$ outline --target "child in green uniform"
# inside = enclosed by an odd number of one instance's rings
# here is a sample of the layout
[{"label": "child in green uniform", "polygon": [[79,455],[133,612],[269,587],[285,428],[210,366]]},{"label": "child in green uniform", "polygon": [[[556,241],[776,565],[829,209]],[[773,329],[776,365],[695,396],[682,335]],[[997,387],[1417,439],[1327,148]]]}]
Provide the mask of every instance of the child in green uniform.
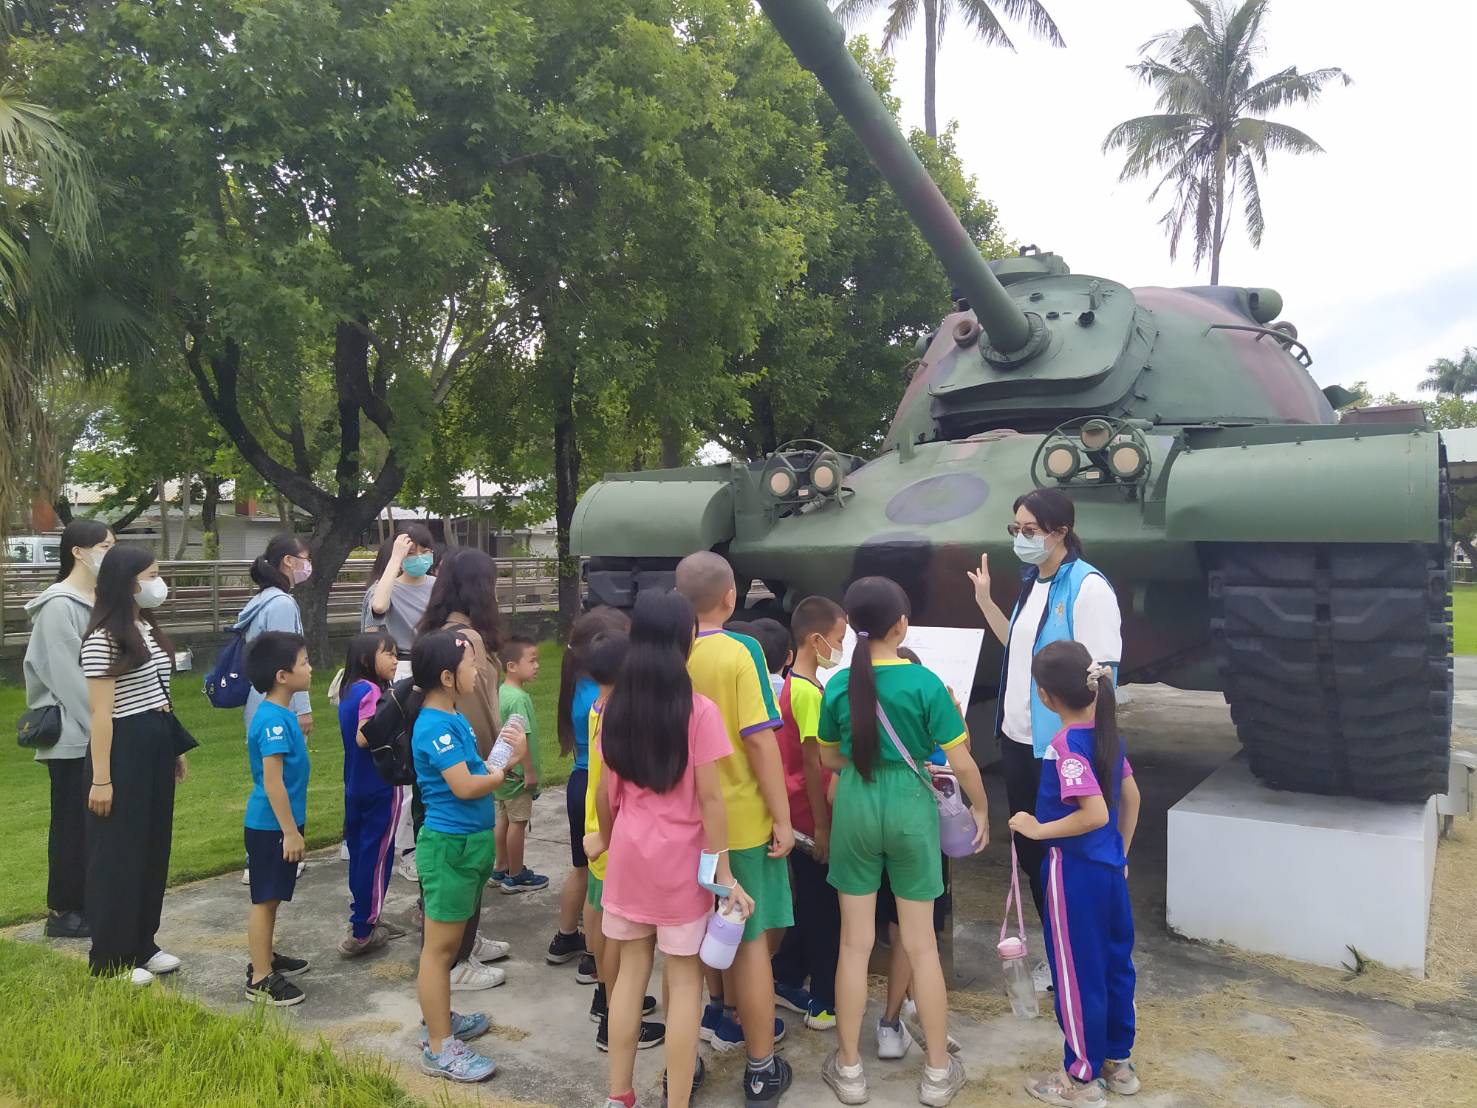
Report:
[{"label": "child in green uniform", "polygon": [[818,729],[823,765],[839,774],[832,820],[829,882],[840,894],[843,936],[836,978],[838,1049],[827,1059],[821,1075],[843,1103],[860,1105],[869,1097],[857,1047],[867,996],[867,967],[874,941],[876,897],[884,871],[896,897],[901,938],[913,969],[913,989],[927,1041],[927,1055],[919,1095],[924,1105],[948,1105],[964,1083],[963,1065],[948,1053],[946,990],[932,921],[933,901],[943,893],[936,801],[920,767],[938,746],[973,806],[976,852],[988,842],[986,797],[979,771],[966,749],[967,732],[962,718],[943,682],[931,671],[898,658],[898,648],[907,633],[910,604],[898,583],[879,576],[856,580],[845,593],[844,608],[858,640],[849,666],[826,686]]},{"label": "child in green uniform", "polygon": [[515,635],[505,641],[498,654],[506,678],[499,692],[500,727],[506,725],[511,716],[520,715],[526,722],[527,752],[520,764],[509,766],[506,781],[495,793],[498,815],[495,837],[499,868],[494,870],[492,878],[506,895],[541,890],[549,885],[549,877],[534,872],[524,865],[524,852],[533,803],[539,792],[539,770],[533,702],[525,686],[537,677],[540,665],[537,644],[527,638]]}]

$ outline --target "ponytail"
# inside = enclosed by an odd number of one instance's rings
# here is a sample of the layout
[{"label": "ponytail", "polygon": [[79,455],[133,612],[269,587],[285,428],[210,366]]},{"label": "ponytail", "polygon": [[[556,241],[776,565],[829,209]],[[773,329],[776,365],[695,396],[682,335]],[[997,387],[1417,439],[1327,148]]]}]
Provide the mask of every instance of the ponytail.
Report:
[{"label": "ponytail", "polygon": [[847,690],[851,738],[851,761],[865,780],[870,781],[879,758],[878,709],[877,689],[872,657],[871,640],[888,634],[910,611],[910,603],[904,590],[894,581],[885,577],[874,576],[857,579],[847,590],[843,602],[847,617],[857,636],[849,671]]},{"label": "ponytail", "polygon": [[1094,662],[1086,647],[1078,641],[1060,640],[1043,646],[1032,659],[1031,674],[1039,689],[1050,694],[1053,699],[1074,710],[1080,710],[1094,704],[1094,736],[1093,769],[1106,800],[1110,805],[1116,801],[1121,741],[1116,718],[1116,699],[1111,666]]},{"label": "ponytail", "polygon": [[1094,713],[1095,744],[1093,758],[1094,772],[1109,806],[1116,802],[1121,741],[1116,719],[1116,697],[1111,670],[1104,666],[1105,672],[1096,679],[1096,703]]},{"label": "ponytail", "polygon": [[561,662],[560,683],[556,724],[561,753],[566,757],[574,751],[576,739],[573,717],[573,705],[575,688],[580,678],[587,676],[583,653],[590,641],[600,632],[613,630],[628,631],[631,619],[622,611],[613,607],[601,606],[592,609],[577,618],[571,628],[570,636]]},{"label": "ponytail", "polygon": [[289,556],[303,556],[307,549],[301,538],[294,534],[284,533],[273,537],[269,542],[263,554],[256,558],[250,567],[250,577],[260,591],[273,587],[289,593],[293,584],[281,568],[282,559]]}]

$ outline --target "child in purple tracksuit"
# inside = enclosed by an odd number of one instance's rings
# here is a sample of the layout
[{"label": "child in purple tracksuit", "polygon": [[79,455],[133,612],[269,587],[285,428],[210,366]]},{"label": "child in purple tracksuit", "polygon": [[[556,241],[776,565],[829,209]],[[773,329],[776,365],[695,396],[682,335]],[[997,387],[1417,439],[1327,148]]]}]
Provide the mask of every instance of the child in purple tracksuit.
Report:
[{"label": "child in purple tracksuit", "polygon": [[372,717],[395,672],[397,661],[396,641],[385,631],[359,633],[349,644],[338,709],[344,756],[345,841],[349,851],[348,879],[351,896],[350,929],[338,948],[343,957],[354,957],[383,946],[389,939],[402,936],[404,931],[380,919],[394,863],[394,839],[402,791],[384,782],[376,769],[359,728]]},{"label": "child in purple tracksuit", "polygon": [[1127,884],[1127,855],[1139,814],[1140,796],[1116,726],[1112,670],[1095,662],[1082,644],[1064,639],[1044,646],[1034,657],[1031,672],[1043,704],[1060,717],[1064,726],[1045,751],[1035,813],[1017,812],[1010,817],[1010,830],[1048,844],[1041,875],[1046,894],[1046,933],[1057,1015],[1065,1040],[1063,1072],[1029,1077],[1025,1090],[1038,1100],[1067,1108],[1102,1108],[1106,1091],[1135,1094],[1141,1086],[1130,1058],[1135,1029],[1133,948],[1134,930]]}]

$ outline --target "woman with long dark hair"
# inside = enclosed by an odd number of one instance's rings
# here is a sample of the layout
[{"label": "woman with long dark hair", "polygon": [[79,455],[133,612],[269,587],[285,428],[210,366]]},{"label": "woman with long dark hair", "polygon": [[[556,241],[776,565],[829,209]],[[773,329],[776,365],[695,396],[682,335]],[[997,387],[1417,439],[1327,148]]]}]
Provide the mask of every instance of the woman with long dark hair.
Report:
[{"label": "woman with long dark hair", "polygon": [[900,937],[913,971],[912,987],[926,1039],[926,1060],[918,1097],[925,1105],[947,1105],[965,1082],[963,1066],[948,1050],[946,990],[933,923],[933,902],[943,893],[938,811],[928,773],[921,768],[936,748],[942,750],[973,810],[976,852],[988,842],[987,802],[979,770],[968,750],[968,732],[952,696],[936,674],[897,655],[909,625],[910,606],[904,589],[887,577],[858,578],[847,590],[842,604],[857,640],[849,665],[826,685],[817,732],[823,766],[839,774],[833,813],[828,881],[839,893],[842,918],[841,948],[836,977],[837,1050],[826,1060],[821,1076],[844,1103],[859,1104],[868,1099],[858,1040],[867,999],[867,968],[874,943],[876,900],[884,872],[896,898]]},{"label": "woman with long dark hair", "polygon": [[[468,644],[477,680],[468,687],[458,687],[455,696],[455,709],[470,726],[483,759],[489,755],[499,732],[498,688],[502,675],[496,655],[502,644],[502,631],[496,596],[497,565],[493,558],[481,550],[468,547],[451,550],[443,559],[416,632],[420,637],[440,630],[453,630]],[[503,983],[505,971],[485,964],[507,958],[511,945],[479,934],[481,899],[466,924],[451,972],[452,989],[462,991],[484,989]],[[414,834],[418,837],[425,810],[417,798],[412,805]]]},{"label": "woman with long dark hair", "polygon": [[156,976],[178,970],[180,959],[158,948],[154,938],[160,922],[171,845],[175,786],[187,773],[183,749],[191,746],[172,717],[169,687],[174,646],[159,628],[153,613],[169,594],[153,554],[143,547],[119,544],[106,553],[99,570],[92,618],[83,639],[79,660],[88,682],[91,708],[87,837],[89,845],[85,896],[93,935],[89,961],[93,974],[125,974],[136,985],[149,985]]},{"label": "woman with long dark hair", "polygon": [[[1040,701],[1032,674],[1032,660],[1043,647],[1055,641],[1076,640],[1084,645],[1095,661],[1106,665],[1116,674],[1122,648],[1121,617],[1116,595],[1106,576],[1083,557],[1083,545],[1075,530],[1075,508],[1071,498],[1059,489],[1037,489],[1016,499],[1010,531],[1015,552],[1025,565],[1022,588],[1009,616],[993,600],[987,556],[982,556],[979,572],[969,572],[978,604],[992,632],[1005,647],[996,720],[1010,813],[1034,811],[1045,751],[1062,724],[1059,717]],[[1046,852],[1039,843],[1017,833],[1015,841],[1019,861],[1028,878],[1039,918],[1046,920],[1042,865]],[[1044,958],[1032,969],[1038,992],[1050,987],[1050,973]]]},{"label": "woman with long dark hair", "polygon": [[85,938],[91,935],[85,913],[85,820],[89,786],[86,763],[91,709],[87,684],[79,660],[82,639],[91,618],[99,567],[115,540],[107,524],[92,519],[74,519],[65,527],[60,540],[60,567],[55,583],[25,605],[33,626],[23,662],[27,711],[55,707],[59,716],[59,733],[53,745],[39,747],[34,758],[45,765],[51,777],[46,934],[51,937]]},{"label": "woman with long dark hair", "polygon": [[385,629],[396,639],[399,656],[396,680],[410,675],[409,657],[431,597],[436,578],[433,574],[437,561],[434,539],[428,527],[421,523],[412,523],[402,532],[383,542],[377,554],[364,602],[361,620],[361,630]]},{"label": "woman with long dark hair", "polygon": [[[264,631],[282,631],[300,635],[304,633],[300,608],[291,591],[308,580],[313,572],[308,546],[299,535],[284,533],[272,537],[262,555],[255,559],[250,569],[250,576],[258,591],[242,610],[234,627],[243,631],[247,647]],[[313,725],[309,693],[294,694],[292,706],[305,737],[312,733]],[[264,696],[252,687],[244,711],[244,721],[247,729]]]}]

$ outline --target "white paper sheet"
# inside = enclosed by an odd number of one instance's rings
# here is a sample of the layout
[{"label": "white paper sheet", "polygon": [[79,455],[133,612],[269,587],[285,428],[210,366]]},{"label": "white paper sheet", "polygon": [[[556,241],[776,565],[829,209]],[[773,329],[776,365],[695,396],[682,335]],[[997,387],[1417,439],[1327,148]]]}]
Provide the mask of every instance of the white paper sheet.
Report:
[{"label": "white paper sheet", "polygon": [[[925,666],[935,672],[954,693],[961,704],[967,704],[977,668],[985,632],[984,628],[966,628],[910,626],[903,645],[913,650]],[[856,639],[854,632],[848,627],[845,637],[842,658],[837,668],[819,670],[818,676],[823,686],[842,668],[849,666]]]}]

